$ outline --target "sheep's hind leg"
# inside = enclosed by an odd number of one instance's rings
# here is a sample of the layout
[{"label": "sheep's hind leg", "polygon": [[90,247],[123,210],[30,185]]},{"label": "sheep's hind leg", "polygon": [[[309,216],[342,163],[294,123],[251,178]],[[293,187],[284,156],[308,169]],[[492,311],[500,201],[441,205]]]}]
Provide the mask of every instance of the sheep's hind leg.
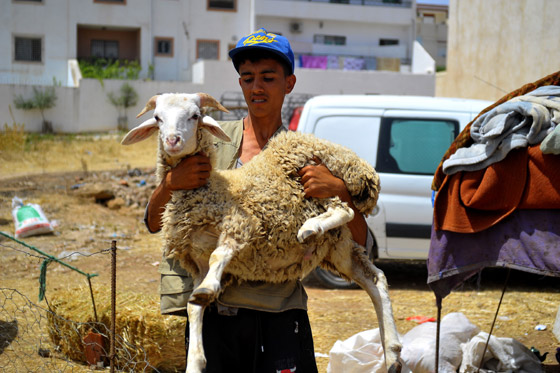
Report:
[{"label": "sheep's hind leg", "polygon": [[402,364],[400,357],[402,346],[399,339],[397,330],[393,315],[391,301],[389,297],[388,286],[387,280],[383,272],[374,265],[363,251],[362,248],[356,247],[352,250],[352,255],[339,255],[335,258],[331,258],[330,263],[335,266],[336,270],[351,279],[363,288],[371,298],[374,305],[378,320],[385,356],[385,360],[388,372],[393,373],[401,372]]},{"label": "sheep's hind leg", "polygon": [[223,244],[215,249],[210,256],[209,263],[209,270],[201,284],[195,288],[188,301],[200,305],[208,305],[216,298],[221,289],[221,280],[225,267],[228,265],[232,258],[234,253],[234,248]]},{"label": "sheep's hind leg", "polygon": [[312,235],[321,234],[329,230],[343,225],[351,221],[354,217],[354,211],[349,207],[340,205],[335,207],[328,207],[326,212],[313,218],[306,220],[299,230],[297,237],[300,243],[302,242],[308,237]]}]

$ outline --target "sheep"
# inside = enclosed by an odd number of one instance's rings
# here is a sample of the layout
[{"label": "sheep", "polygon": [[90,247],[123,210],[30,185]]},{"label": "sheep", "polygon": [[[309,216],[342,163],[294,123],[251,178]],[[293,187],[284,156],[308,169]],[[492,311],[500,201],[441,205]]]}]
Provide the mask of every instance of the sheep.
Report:
[{"label": "sheep", "polygon": [[[187,309],[190,324],[187,373],[200,372],[206,365],[202,341],[202,320],[204,308],[214,300],[225,286],[233,281],[257,281],[278,282],[302,278],[319,265],[355,282],[363,288],[372,299],[379,322],[389,372],[401,372],[400,354],[401,346],[393,317],[387,282],[383,272],[373,265],[362,247],[353,242],[351,233],[346,224],[354,218],[354,211],[337,197],[321,199],[305,197],[297,170],[319,160],[336,176],[344,180],[355,206],[361,213],[370,214],[376,205],[379,189],[379,179],[373,167],[346,148],[308,134],[285,132],[271,139],[266,147],[248,163],[235,170],[213,170],[206,185],[197,189],[174,192],[162,216],[164,247],[164,255],[175,257],[193,277],[194,287]],[[153,109],[153,118],[147,120],[129,132],[122,140],[122,144],[128,145],[144,140],[159,129],[158,161],[155,169],[158,182],[185,156],[201,152],[214,159],[213,136],[229,142],[229,138],[216,121],[203,113],[207,107],[228,111],[213,98],[205,93],[189,94],[159,94],[151,98],[137,117]]]}]

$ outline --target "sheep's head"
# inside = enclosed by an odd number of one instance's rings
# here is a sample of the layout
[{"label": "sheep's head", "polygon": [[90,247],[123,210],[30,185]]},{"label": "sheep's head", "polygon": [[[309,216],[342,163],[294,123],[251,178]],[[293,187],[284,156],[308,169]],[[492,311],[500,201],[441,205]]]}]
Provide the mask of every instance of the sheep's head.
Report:
[{"label": "sheep's head", "polygon": [[158,129],[163,150],[171,157],[178,158],[192,154],[197,150],[197,131],[199,127],[206,129],[215,136],[225,141],[232,141],[213,118],[202,114],[202,107],[212,107],[225,112],[228,112],[219,102],[209,95],[204,93],[194,94],[164,94],[153,96],[148,102],[137,118],[149,111],[154,110],[153,117],[131,130],[120,142],[124,145],[130,145],[150,137]]}]

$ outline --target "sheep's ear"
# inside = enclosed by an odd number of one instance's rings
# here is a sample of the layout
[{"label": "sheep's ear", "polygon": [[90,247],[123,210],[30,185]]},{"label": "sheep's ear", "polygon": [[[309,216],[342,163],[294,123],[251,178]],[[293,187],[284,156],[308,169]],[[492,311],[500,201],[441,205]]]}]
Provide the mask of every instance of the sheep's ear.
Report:
[{"label": "sheep's ear", "polygon": [[128,132],[121,142],[122,145],[130,145],[141,141],[146,139],[152,135],[156,131],[159,129],[157,121],[153,118],[147,120],[138,126]]},{"label": "sheep's ear", "polygon": [[212,117],[208,116],[204,116],[202,119],[202,127],[209,131],[211,133],[218,138],[225,141],[229,142],[231,141],[230,137],[226,134],[220,126]]}]

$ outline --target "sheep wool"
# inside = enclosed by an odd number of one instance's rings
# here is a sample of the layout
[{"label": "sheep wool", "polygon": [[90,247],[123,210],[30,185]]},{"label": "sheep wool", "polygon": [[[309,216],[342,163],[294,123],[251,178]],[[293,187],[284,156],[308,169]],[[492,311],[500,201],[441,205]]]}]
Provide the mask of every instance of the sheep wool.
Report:
[{"label": "sheep wool", "polygon": [[[302,277],[319,265],[333,247],[345,255],[351,256],[354,246],[350,232],[346,225],[309,237],[302,243],[297,240],[298,231],[307,220],[325,213],[329,207],[349,208],[338,197],[325,199],[306,199],[296,171],[313,162],[315,156],[336,176],[343,180],[351,194],[354,204],[362,214],[369,214],[375,206],[379,191],[379,178],[372,166],[345,147],[317,138],[313,135],[294,132],[284,132],[273,138],[262,152],[239,169],[213,171],[206,186],[195,190],[175,192],[163,216],[163,231],[165,253],[179,259],[183,267],[193,274],[198,274],[198,269],[192,257],[208,260],[211,252],[217,247],[219,234],[227,236],[240,249],[224,271],[239,280],[279,282]],[[306,253],[313,253],[311,260],[303,260]],[[327,269],[334,270],[333,266],[328,263],[322,263]]]}]

